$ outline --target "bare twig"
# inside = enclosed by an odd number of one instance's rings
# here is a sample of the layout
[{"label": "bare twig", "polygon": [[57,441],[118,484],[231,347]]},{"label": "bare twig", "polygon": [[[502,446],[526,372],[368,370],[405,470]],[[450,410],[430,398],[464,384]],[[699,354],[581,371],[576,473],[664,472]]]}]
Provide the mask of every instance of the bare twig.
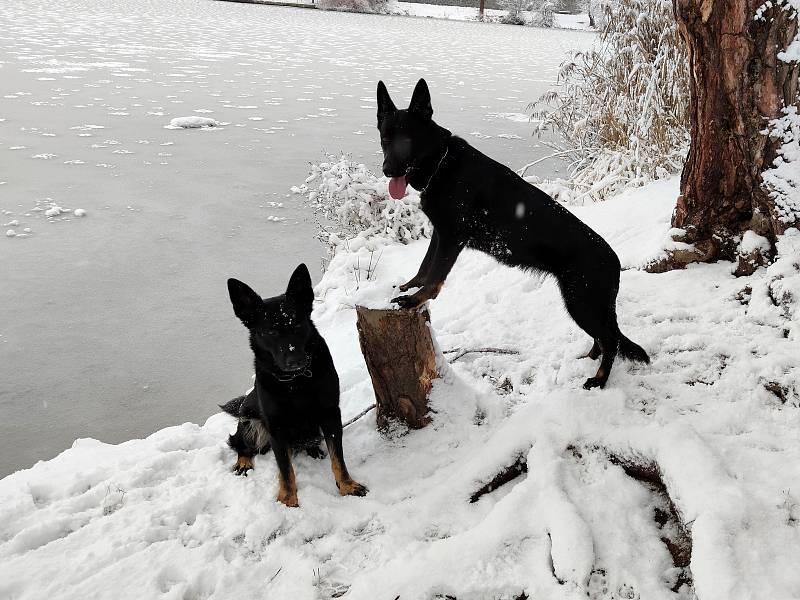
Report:
[{"label": "bare twig", "polygon": [[281,572],[282,568],[281,566],[271,578],[267,580],[267,584],[270,584],[278,575]]},{"label": "bare twig", "polygon": [[598,151],[602,148],[582,148],[578,149],[574,149],[566,150],[549,155],[536,160],[525,165],[516,171],[518,175],[524,177],[528,169],[540,163],[550,159],[565,155],[589,151]]},{"label": "bare twig", "polygon": [[455,362],[466,354],[475,353],[490,353],[508,355],[518,355],[520,354],[519,350],[488,347],[469,349],[456,348],[443,351],[443,354],[449,354],[454,353],[457,355],[450,360],[451,363]]},{"label": "bare twig", "polygon": [[367,414],[377,406],[373,403],[372,405],[360,412],[360,413],[343,424],[343,428],[345,428],[358,420]]}]

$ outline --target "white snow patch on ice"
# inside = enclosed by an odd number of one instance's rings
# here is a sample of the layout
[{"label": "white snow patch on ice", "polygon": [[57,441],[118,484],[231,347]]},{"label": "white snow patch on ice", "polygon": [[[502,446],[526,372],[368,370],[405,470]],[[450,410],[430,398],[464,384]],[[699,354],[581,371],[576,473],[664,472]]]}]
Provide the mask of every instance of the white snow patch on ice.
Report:
[{"label": "white snow patch on ice", "polygon": [[215,127],[220,124],[214,118],[195,116],[186,116],[184,117],[179,117],[171,119],[170,124],[164,128],[174,129],[187,128],[200,128]]}]

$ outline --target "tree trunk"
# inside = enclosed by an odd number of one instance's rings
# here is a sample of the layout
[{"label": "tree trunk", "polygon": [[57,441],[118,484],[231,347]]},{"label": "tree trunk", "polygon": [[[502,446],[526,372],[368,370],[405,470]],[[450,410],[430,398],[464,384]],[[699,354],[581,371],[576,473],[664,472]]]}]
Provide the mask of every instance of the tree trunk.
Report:
[{"label": "tree trunk", "polygon": [[793,224],[779,221],[774,202],[764,188],[760,173],[773,164],[781,141],[769,137],[765,131],[768,121],[782,116],[783,108],[797,103],[798,81],[798,63],[783,63],[776,55],[787,48],[797,32],[797,13],[776,1],[756,19],[756,12],[764,0],[672,0],[679,30],[688,47],[691,98],[690,105],[691,145],[681,178],[681,188],[671,225],[687,232],[674,239],[694,245],[694,250],[681,252],[671,257],[673,264],[654,268],[658,270],[681,267],[688,262],[735,258],[737,236],[749,228],[772,241]]},{"label": "tree trunk", "polygon": [[434,379],[438,377],[435,349],[429,324],[429,314],[427,309],[413,310],[380,310],[356,306],[357,326],[361,348],[372,382],[376,398],[378,428],[384,429],[391,421],[399,421],[411,428],[422,428],[430,422],[428,414],[428,396]]},{"label": "tree trunk", "polygon": [[479,12],[478,19],[482,21],[484,19],[485,5],[485,0],[479,0]]}]

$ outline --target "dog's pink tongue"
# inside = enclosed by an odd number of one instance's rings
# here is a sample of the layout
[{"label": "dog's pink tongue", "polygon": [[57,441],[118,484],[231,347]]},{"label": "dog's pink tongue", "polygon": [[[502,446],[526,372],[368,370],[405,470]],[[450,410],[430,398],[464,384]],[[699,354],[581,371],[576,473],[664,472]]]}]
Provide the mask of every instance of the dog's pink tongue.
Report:
[{"label": "dog's pink tongue", "polygon": [[389,192],[392,198],[397,199],[402,199],[406,193],[407,183],[405,175],[398,177],[391,177],[389,184]]}]

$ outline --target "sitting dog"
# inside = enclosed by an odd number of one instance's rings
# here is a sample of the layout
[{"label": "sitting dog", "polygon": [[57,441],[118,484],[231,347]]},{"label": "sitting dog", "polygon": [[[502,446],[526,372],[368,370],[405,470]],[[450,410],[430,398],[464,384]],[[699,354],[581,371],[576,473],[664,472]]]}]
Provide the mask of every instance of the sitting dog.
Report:
[{"label": "sitting dog", "polygon": [[339,380],[328,347],[311,320],[313,293],[309,272],[305,264],[300,264],[292,274],[285,294],[264,300],[247,285],[235,279],[229,279],[227,285],[235,314],[249,330],[251,347],[255,356],[255,387],[245,396],[234,399],[220,408],[239,419],[237,430],[229,439],[229,445],[239,454],[233,469],[237,474],[245,474],[254,467],[252,460],[255,455],[272,449],[279,469],[277,500],[290,507],[298,506],[297,488],[291,458],[291,450],[304,449],[313,457],[322,458],[319,446],[323,436],[326,442],[337,487],[341,495],[364,496],[369,490],[349,475],[344,459],[342,445],[342,425],[339,404]]},{"label": "sitting dog", "polygon": [[468,247],[487,253],[506,265],[552,275],[556,278],[568,312],[577,324],[594,339],[594,344],[586,356],[594,360],[603,355],[597,374],[585,381],[584,388],[603,387],[607,381],[617,352],[628,359],[649,363],[647,352],[619,332],[615,305],[619,285],[620,263],[616,254],[604,239],[551,197],[524,180],[510,169],[486,156],[432,120],[433,111],[428,86],[422,78],[415,87],[408,109],[397,110],[383,82],[377,84],[377,121],[384,158],[383,173],[390,178],[389,191],[392,198],[403,198],[408,184],[420,191],[421,206],[434,228],[429,247],[417,274],[399,289],[404,292],[414,288],[421,288],[414,293],[393,298],[401,307],[412,308],[436,297],[461,251]]}]

